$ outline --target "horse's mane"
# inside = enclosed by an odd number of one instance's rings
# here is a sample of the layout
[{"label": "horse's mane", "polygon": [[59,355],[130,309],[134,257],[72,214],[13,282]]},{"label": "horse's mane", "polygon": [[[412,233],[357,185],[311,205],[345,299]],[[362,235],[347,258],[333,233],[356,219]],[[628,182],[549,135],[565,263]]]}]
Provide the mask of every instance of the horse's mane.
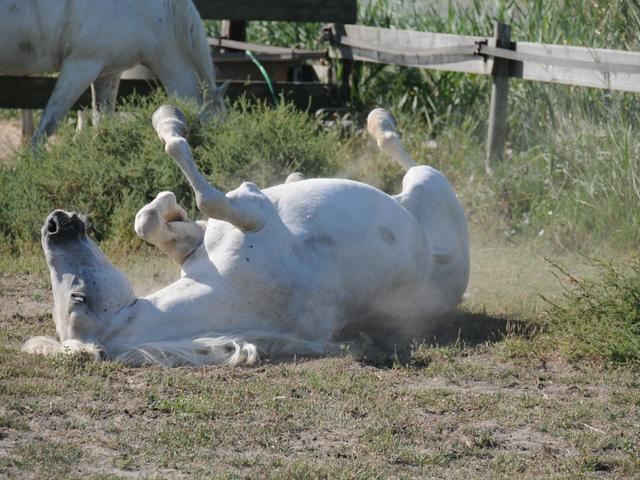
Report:
[{"label": "horse's mane", "polygon": [[211,333],[193,338],[125,345],[108,352],[100,345],[72,340],[61,342],[52,337],[39,336],[30,339],[21,346],[23,351],[47,356],[62,353],[88,357],[95,360],[110,359],[121,361],[129,366],[158,365],[168,367],[187,365],[212,365],[251,366],[259,362],[261,354],[268,357],[279,358],[291,356],[319,356],[339,351],[339,346],[333,342],[305,340],[293,334],[271,333],[257,331],[223,335]]},{"label": "horse's mane", "polygon": [[215,90],[215,68],[211,60],[210,51],[200,15],[191,0],[178,0],[169,4],[173,7],[174,18],[173,27],[177,40],[182,47],[183,52],[190,58],[201,82],[206,83],[207,87],[207,93],[212,94]]}]

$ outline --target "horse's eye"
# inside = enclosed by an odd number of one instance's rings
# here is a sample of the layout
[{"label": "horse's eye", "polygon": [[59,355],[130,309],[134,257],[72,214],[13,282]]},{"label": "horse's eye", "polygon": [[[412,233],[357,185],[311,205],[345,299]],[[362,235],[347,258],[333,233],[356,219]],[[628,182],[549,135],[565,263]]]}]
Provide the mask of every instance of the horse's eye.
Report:
[{"label": "horse's eye", "polygon": [[74,292],[72,293],[71,294],[71,301],[74,303],[83,303],[86,301],[85,296],[83,293],[78,292]]}]

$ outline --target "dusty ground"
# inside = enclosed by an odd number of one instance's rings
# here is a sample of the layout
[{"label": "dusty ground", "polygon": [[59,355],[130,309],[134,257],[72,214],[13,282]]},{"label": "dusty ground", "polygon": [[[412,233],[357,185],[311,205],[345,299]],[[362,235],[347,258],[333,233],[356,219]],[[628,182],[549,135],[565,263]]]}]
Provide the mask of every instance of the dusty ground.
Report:
[{"label": "dusty ground", "polygon": [[[486,268],[498,269],[495,280],[506,285],[516,283],[527,254],[516,260],[508,250],[493,253],[504,261],[488,260],[491,252],[477,260],[466,308],[473,310],[457,317],[461,338],[466,338],[470,320],[473,324],[472,346],[451,345],[416,348],[412,362],[385,368],[349,357],[298,361],[249,369],[218,368],[130,369],[116,363],[85,363],[67,358],[44,359],[19,353],[20,343],[33,334],[54,334],[47,278],[42,273],[2,275],[0,281],[0,477],[11,478],[212,478],[617,478],[640,477],[640,377],[629,369],[608,369],[595,365],[570,365],[552,355],[537,355],[521,345],[528,340],[512,335],[494,344],[485,341],[502,337],[506,324],[499,312],[516,308],[523,300],[513,291],[509,301],[489,303],[493,310],[478,299],[490,287],[479,273]],[[128,274],[160,284],[176,273],[163,259],[157,259],[150,277],[146,266],[130,265]],[[520,311],[536,311],[535,302]],[[527,272],[534,279],[543,273]]]},{"label": "dusty ground", "polygon": [[19,119],[0,119],[0,165],[14,154],[16,150],[21,147],[21,128]]}]

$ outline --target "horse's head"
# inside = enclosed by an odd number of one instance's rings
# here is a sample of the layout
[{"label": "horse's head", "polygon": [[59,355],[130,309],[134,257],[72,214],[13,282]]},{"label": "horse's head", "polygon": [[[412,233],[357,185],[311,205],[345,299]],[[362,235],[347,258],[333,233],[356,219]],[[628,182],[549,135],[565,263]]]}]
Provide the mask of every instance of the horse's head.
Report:
[{"label": "horse's head", "polygon": [[228,79],[222,85],[218,86],[214,83],[212,85],[209,89],[205,97],[205,111],[203,112],[205,117],[211,116],[223,119],[226,117],[227,109],[224,101],[224,97],[230,82]]},{"label": "horse's head", "polygon": [[115,313],[134,302],[135,298],[131,284],[125,276],[109,262],[97,246],[86,234],[85,223],[77,214],[57,210],[50,213],[41,231],[42,244],[50,272],[54,299],[54,319],[60,342],[75,341],[83,343],[97,343],[100,333]]}]

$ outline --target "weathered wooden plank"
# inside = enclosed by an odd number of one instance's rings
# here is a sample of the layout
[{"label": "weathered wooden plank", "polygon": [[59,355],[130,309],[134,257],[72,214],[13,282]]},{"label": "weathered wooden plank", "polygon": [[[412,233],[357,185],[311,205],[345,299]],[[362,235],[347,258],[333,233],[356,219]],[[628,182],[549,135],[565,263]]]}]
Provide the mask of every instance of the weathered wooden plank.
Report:
[{"label": "weathered wooden plank", "polygon": [[399,50],[370,45],[362,41],[354,40],[348,37],[337,37],[334,44],[339,46],[342,51],[346,47],[350,48],[352,52],[357,52],[358,56],[367,58],[376,63],[384,63],[402,66],[424,66],[441,65],[458,62],[467,59],[472,59],[478,50],[478,46],[474,44],[434,48],[427,48],[413,51],[413,49]]},{"label": "weathered wooden plank", "polygon": [[237,21],[223,20],[221,26],[221,36],[231,40],[239,41],[243,42],[246,41],[246,29],[247,21]]},{"label": "weathered wooden plank", "polygon": [[[517,53],[551,57],[567,60],[551,65],[528,61],[523,61],[520,71],[516,71],[514,76],[524,79],[572,85],[633,92],[640,92],[640,72],[634,73],[633,68],[625,68],[640,65],[640,53],[570,46],[517,42]],[[598,63],[603,65],[602,70],[585,69],[572,66],[569,60]],[[615,73],[608,70],[616,68],[616,64],[620,65],[620,72]]]},{"label": "weathered wooden plank", "polygon": [[357,0],[245,0],[241,1],[233,0],[193,0],[202,17],[206,19],[239,20],[257,20],[307,22],[355,23],[357,15]]},{"label": "weathered wooden plank", "polygon": [[[277,59],[286,60],[310,60],[326,58],[328,54],[326,50],[305,50],[293,48],[279,47],[257,44],[214,37],[209,37],[208,42],[210,47],[224,48],[234,50],[250,50],[257,54],[258,59],[264,58],[268,60],[273,60]],[[215,54],[214,62],[223,57],[224,54]]]},{"label": "weathered wooden plank", "polygon": [[27,109],[21,111],[21,136],[23,140],[27,140],[31,138],[35,132],[34,115],[33,110]]},{"label": "weathered wooden plank", "polygon": [[[606,61],[600,62],[595,59],[587,60],[579,60],[571,58],[560,57],[544,54],[533,54],[520,51],[516,51],[500,48],[489,47],[484,45],[480,45],[478,53],[491,56],[496,58],[512,60],[518,62],[530,62],[553,66],[558,66],[583,70],[590,70],[602,72],[640,74],[640,64],[612,63]],[[640,54],[637,54],[639,63],[640,61]]]},{"label": "weathered wooden plank", "polygon": [[[56,81],[55,77],[26,77],[0,76],[0,107],[5,108],[28,109],[40,109],[44,108],[50,96]],[[336,87],[331,85],[306,82],[280,82],[273,85],[277,95],[283,94],[285,98],[300,108],[315,111],[321,108],[338,107]],[[232,100],[244,95],[251,98],[264,99],[272,99],[265,82],[256,82],[232,81],[228,88],[226,98]],[[129,97],[135,93],[144,95],[161,86],[154,80],[143,80],[125,79],[121,81],[118,98],[123,99]],[[86,89],[72,109],[87,108],[91,107],[91,98],[90,89]]]},{"label": "weathered wooden plank", "polygon": [[[226,53],[223,55],[213,55],[214,62],[217,71],[216,76],[216,81],[235,80],[242,80],[246,81],[257,80],[263,80],[262,75],[256,66],[242,53]],[[281,82],[289,80],[289,70],[300,65],[300,61],[291,59],[283,60],[276,57],[275,58],[259,56],[259,60],[267,72],[271,80]],[[139,65],[128,70],[124,71],[121,78],[125,79],[142,80],[155,80],[155,76],[151,70],[141,65]]]},{"label": "weathered wooden plank", "polygon": [[[214,53],[212,57],[217,71],[215,79],[219,81],[230,80],[240,80],[247,81],[256,80],[263,81],[263,76],[255,65],[244,53],[236,52],[226,52],[222,54]],[[267,72],[271,81],[284,82],[292,79],[290,70],[304,66],[303,57],[298,58],[289,54],[284,55],[260,55],[256,56]],[[151,70],[144,66],[139,65],[123,72],[122,79],[154,80],[155,76]]]},{"label": "weathered wooden plank", "polygon": [[[430,63],[417,61],[410,66],[423,67],[438,70],[482,74],[490,75],[493,68],[493,59],[480,56],[447,53],[449,47],[461,47],[466,48],[477,43],[486,42],[491,46],[495,46],[495,40],[491,38],[415,31],[388,29],[351,25],[344,25],[344,33],[353,43],[358,42],[363,47],[369,45],[368,49],[352,47],[340,47],[335,49],[333,55],[339,58],[380,63],[389,63],[394,60],[402,65],[406,63],[408,58],[412,56],[418,58],[420,52],[431,50],[437,54],[437,49],[441,49],[443,53],[439,59],[435,54]],[[380,49],[381,55],[371,54],[372,50]]]}]

